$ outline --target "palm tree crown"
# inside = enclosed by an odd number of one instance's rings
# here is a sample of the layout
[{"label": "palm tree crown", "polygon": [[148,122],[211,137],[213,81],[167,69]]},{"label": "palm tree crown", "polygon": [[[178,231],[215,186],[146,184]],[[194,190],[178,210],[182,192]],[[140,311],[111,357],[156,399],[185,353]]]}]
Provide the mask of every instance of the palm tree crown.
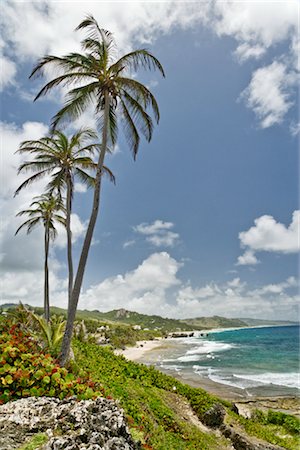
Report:
[{"label": "palm tree crown", "polygon": [[37,226],[41,224],[49,231],[49,239],[54,240],[57,235],[56,222],[61,224],[65,227],[65,208],[61,198],[53,196],[50,192],[34,198],[33,202],[31,203],[30,208],[21,211],[16,215],[19,216],[27,215],[29,218],[21,226],[20,225],[15,233],[17,235],[22,228],[27,228],[27,234],[31,233],[32,230]]},{"label": "palm tree crown", "polygon": [[55,116],[52,123],[53,129],[61,122],[69,122],[79,117],[89,105],[93,104],[101,129],[103,125],[103,115],[106,93],[109,98],[109,125],[108,129],[110,141],[115,145],[117,134],[117,121],[116,110],[118,105],[121,114],[126,138],[135,159],[139,145],[139,132],[143,134],[147,140],[151,140],[153,128],[152,117],[145,111],[149,107],[153,110],[154,118],[159,122],[159,111],[157,103],[153,95],[148,88],[135,79],[128,76],[131,70],[135,70],[142,66],[146,69],[157,69],[165,77],[164,71],[159,61],[146,49],[141,49],[130,52],[119,59],[115,60],[116,48],[112,34],[108,31],[100,28],[97,22],[91,15],[84,19],[75,30],[87,29],[87,36],[81,43],[85,54],[71,53],[61,57],[49,55],[41,59],[33,70],[30,77],[43,75],[45,68],[49,66],[59,72],[58,76],[44,86],[37,95],[36,99],[45,94],[53,88],[59,85],[73,87],[67,94],[65,105]]},{"label": "palm tree crown", "polygon": [[[15,192],[15,196],[24,188],[28,186],[32,183],[47,175],[52,174],[52,178],[47,187],[51,190],[57,189],[59,193],[68,186],[68,182],[70,183],[71,197],[73,196],[74,182],[75,177],[90,188],[94,183],[94,178],[91,172],[96,171],[97,165],[91,157],[97,150],[98,152],[102,144],[96,143],[90,143],[91,139],[96,139],[97,135],[95,131],[86,128],[80,130],[75,134],[69,138],[61,131],[55,130],[51,136],[45,136],[38,140],[30,140],[22,142],[17,152],[21,154],[28,153],[34,156],[33,161],[26,161],[19,166],[18,173],[21,173],[30,171],[35,173],[23,182]],[[111,180],[115,181],[113,174],[106,166],[103,171],[108,174]]]}]

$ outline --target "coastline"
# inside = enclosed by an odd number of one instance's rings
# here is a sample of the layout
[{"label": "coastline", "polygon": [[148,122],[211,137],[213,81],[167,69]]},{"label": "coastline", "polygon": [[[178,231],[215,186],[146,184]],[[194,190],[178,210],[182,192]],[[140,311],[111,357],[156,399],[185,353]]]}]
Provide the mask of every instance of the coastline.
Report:
[{"label": "coastline", "polygon": [[[245,389],[217,382],[198,374],[196,376],[190,373],[183,371],[178,372],[175,368],[169,367],[166,369],[158,364],[163,358],[166,353],[181,344],[179,338],[160,338],[152,341],[140,341],[133,347],[128,347],[123,350],[116,350],[115,354],[124,356],[126,359],[141,363],[148,365],[152,365],[162,372],[175,378],[184,383],[197,388],[201,388],[210,393],[226,400],[244,404],[251,408],[274,409],[299,416],[300,406],[300,400],[298,394],[277,393],[270,387],[263,387],[259,389],[256,388],[256,392],[251,392],[251,389]],[[203,330],[204,334],[216,332],[229,331],[229,329],[213,329],[209,330]],[[270,326],[254,326],[243,328],[264,328]],[[239,327],[230,330],[230,331],[242,329]]]}]

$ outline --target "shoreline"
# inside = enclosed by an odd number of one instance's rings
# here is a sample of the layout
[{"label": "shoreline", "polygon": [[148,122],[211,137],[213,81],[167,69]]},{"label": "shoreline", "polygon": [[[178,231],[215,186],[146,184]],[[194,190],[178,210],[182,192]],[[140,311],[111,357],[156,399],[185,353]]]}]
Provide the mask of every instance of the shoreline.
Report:
[{"label": "shoreline", "polygon": [[[135,346],[126,348],[123,350],[115,350],[115,354],[124,356],[126,359],[148,365],[153,365],[158,370],[174,378],[183,383],[188,384],[193,387],[200,388],[212,394],[229,401],[246,404],[252,407],[270,408],[279,410],[290,414],[299,415],[300,407],[300,400],[299,395],[292,393],[276,393],[272,387],[263,387],[257,392],[251,392],[251,388],[247,389],[243,389],[235,386],[232,386],[214,381],[207,377],[197,375],[197,377],[183,371],[179,372],[171,368],[165,369],[157,365],[160,354],[159,349],[163,353],[180,343],[180,338],[156,338],[155,340],[147,341],[138,341]],[[227,329],[216,329],[212,330],[203,330],[204,333],[213,332],[230,331]],[[266,326],[255,326],[246,328],[261,328]]]}]

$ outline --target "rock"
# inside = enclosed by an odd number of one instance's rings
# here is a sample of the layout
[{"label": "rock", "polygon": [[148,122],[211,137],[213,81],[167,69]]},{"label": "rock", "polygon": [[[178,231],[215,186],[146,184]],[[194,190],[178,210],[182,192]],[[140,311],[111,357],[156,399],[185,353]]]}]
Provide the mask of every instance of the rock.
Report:
[{"label": "rock", "polygon": [[17,448],[36,433],[43,432],[49,436],[49,441],[44,445],[43,450],[132,450],[140,449],[140,445],[134,442],[129,433],[122,410],[111,400],[105,399],[100,397],[94,400],[77,401],[73,398],[62,400],[44,397],[35,398],[31,397],[18,400],[0,406],[0,450],[12,450]]},{"label": "rock", "polygon": [[251,440],[240,432],[237,431],[233,428],[223,424],[220,428],[220,430],[225,437],[231,440],[232,445],[234,449],[239,450],[283,450],[282,447],[276,446],[268,443],[264,441],[263,442],[251,436]]},{"label": "rock", "polygon": [[208,426],[212,428],[217,428],[221,426],[223,424],[226,413],[226,412],[225,408],[221,405],[222,404],[216,403],[207,411],[206,411],[202,417],[202,421]]}]

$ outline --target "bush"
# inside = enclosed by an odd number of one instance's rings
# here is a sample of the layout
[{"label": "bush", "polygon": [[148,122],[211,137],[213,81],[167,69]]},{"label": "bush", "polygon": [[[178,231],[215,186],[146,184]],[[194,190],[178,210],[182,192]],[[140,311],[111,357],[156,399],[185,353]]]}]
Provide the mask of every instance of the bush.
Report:
[{"label": "bush", "polygon": [[22,330],[20,325],[9,322],[0,324],[0,403],[18,399],[22,397],[37,396],[46,396],[62,398],[75,395],[79,399],[86,399],[93,398],[100,395],[100,390],[95,390],[95,383],[90,380],[86,377],[77,377],[65,368],[60,367],[56,360],[49,354],[45,354],[42,348],[36,340],[27,332]]}]

